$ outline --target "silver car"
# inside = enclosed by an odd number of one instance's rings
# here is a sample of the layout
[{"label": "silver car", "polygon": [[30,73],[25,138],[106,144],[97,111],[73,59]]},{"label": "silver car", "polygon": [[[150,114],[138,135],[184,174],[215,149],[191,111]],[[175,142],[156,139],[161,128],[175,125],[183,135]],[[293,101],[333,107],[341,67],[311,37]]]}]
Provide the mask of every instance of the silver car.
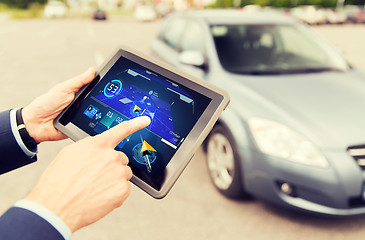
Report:
[{"label": "silver car", "polygon": [[200,77],[225,89],[230,93],[232,101],[206,140],[207,163],[212,182],[221,193],[232,198],[251,196],[280,206],[322,214],[339,216],[365,214],[365,74],[353,69],[338,51],[312,32],[309,27],[289,17],[275,14],[246,14],[240,11],[226,10],[196,11],[173,14],[166,19],[157,38],[152,44],[153,55],[177,67]]}]

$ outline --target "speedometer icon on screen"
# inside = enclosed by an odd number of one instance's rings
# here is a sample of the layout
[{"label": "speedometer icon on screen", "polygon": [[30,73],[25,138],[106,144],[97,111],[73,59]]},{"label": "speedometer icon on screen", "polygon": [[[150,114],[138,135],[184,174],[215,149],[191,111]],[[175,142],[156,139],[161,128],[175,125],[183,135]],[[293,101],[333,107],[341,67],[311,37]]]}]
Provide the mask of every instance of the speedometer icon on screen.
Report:
[{"label": "speedometer icon on screen", "polygon": [[112,97],[116,96],[119,93],[123,86],[122,82],[119,80],[112,80],[105,85],[104,90],[104,95],[109,98]]}]

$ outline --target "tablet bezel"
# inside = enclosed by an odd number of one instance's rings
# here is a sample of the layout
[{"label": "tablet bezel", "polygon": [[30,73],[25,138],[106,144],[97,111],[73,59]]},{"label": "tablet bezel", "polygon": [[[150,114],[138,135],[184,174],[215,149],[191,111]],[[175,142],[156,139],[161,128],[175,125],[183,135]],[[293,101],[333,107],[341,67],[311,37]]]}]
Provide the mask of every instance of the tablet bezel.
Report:
[{"label": "tablet bezel", "polygon": [[230,98],[227,92],[205,81],[201,80],[182,72],[155,59],[152,59],[126,47],[122,47],[117,49],[115,53],[106,61],[96,75],[93,81],[89,84],[85,86],[78,92],[70,105],[55,119],[54,124],[57,129],[73,140],[77,141],[90,135],[71,122],[65,125],[59,121],[66,114],[72,114],[73,108],[76,101],[81,101],[87,97],[92,90],[103,78],[120,57],[126,58],[181,85],[182,85],[210,98],[211,101],[181,145],[177,150],[165,168],[165,181],[161,186],[160,190],[157,190],[133,174],[131,181],[137,186],[153,197],[159,199],[165,197],[172,187],[187,165],[200,145],[207,136],[222,112],[229,103]]}]

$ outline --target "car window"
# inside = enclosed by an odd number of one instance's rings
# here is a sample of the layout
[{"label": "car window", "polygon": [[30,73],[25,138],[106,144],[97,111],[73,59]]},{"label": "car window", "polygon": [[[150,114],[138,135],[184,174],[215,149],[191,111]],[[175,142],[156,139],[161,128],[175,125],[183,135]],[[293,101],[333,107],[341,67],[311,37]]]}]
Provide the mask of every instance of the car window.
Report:
[{"label": "car window", "polygon": [[180,18],[175,18],[166,26],[163,32],[160,36],[161,40],[173,48],[177,48],[179,41],[180,38],[186,24],[186,22],[184,19]]},{"label": "car window", "polygon": [[204,41],[203,32],[201,27],[198,23],[194,21],[190,21],[188,24],[186,29],[183,35],[180,46],[180,50],[181,52],[189,50],[200,51],[198,52],[204,53]]},{"label": "car window", "polygon": [[305,26],[300,24],[284,24],[250,25],[238,25],[215,25],[211,26],[211,31],[219,58],[222,65],[227,71],[246,74],[273,74],[292,73],[322,71],[344,71],[350,68],[344,58],[334,51],[334,49],[319,38]]},{"label": "car window", "polygon": [[298,30],[299,29],[287,26],[282,26],[284,27],[278,28],[279,35],[281,40],[283,44],[283,52],[286,52],[287,54],[291,54],[317,62],[324,62],[328,61],[328,56],[324,54],[317,54],[322,52],[320,45],[313,41],[308,41],[308,36],[302,34],[298,34]]}]

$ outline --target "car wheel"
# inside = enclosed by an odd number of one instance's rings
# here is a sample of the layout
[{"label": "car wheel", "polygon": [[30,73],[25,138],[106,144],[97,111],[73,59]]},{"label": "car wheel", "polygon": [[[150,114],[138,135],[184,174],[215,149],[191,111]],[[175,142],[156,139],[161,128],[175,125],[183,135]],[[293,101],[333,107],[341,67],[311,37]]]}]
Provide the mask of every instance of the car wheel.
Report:
[{"label": "car wheel", "polygon": [[207,163],[208,167],[209,174],[216,188],[224,195],[230,198],[246,198],[250,196],[243,190],[242,181],[242,173],[241,173],[239,160],[237,148],[233,139],[232,135],[224,127],[220,125],[216,125],[211,132],[206,142]]}]

